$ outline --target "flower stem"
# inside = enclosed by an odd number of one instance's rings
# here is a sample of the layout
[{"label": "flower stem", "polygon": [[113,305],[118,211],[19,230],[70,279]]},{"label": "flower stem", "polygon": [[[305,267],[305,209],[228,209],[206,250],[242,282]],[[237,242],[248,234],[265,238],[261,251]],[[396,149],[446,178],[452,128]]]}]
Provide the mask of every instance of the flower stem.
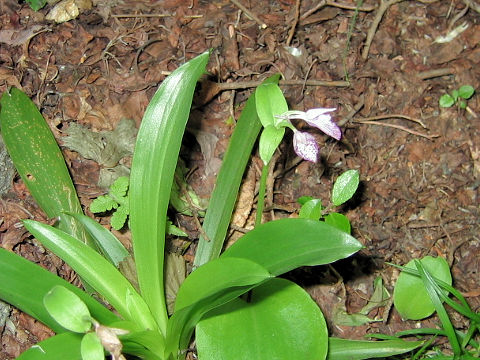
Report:
[{"label": "flower stem", "polygon": [[264,208],[265,200],[266,185],[268,173],[269,165],[271,163],[267,163],[269,164],[263,165],[262,170],[259,187],[259,191],[257,205],[257,211],[256,216],[255,227],[256,227],[262,223],[262,216]]}]

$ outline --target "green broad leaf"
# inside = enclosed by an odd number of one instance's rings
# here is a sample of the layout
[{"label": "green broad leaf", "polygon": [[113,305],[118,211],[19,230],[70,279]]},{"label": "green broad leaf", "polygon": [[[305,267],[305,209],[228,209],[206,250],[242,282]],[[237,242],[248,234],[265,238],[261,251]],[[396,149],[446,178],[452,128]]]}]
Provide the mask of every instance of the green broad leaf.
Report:
[{"label": "green broad leaf", "polygon": [[255,92],[249,98],[238,120],[231,138],[220,169],[215,187],[211,195],[208,208],[204,218],[203,227],[208,239],[201,234],[194,261],[194,266],[198,267],[213,259],[218,258],[223,246],[230,222],[244,172],[251,155],[252,150],[261,128],[261,124],[258,118],[255,106]]},{"label": "green broad leaf", "polygon": [[69,332],[61,333],[40,342],[24,352],[16,359],[19,360],[63,360],[67,359],[72,360],[82,360],[81,351],[80,349],[83,336],[80,334]]},{"label": "green broad leaf", "polygon": [[[397,310],[404,319],[419,320],[427,317],[433,314],[435,308],[425,288],[425,286],[421,278],[417,276],[402,272],[399,276],[395,286],[393,295],[394,305]],[[452,278],[448,264],[445,259],[439,257],[435,258],[430,256],[427,256],[420,260],[421,264],[426,268],[428,272],[436,278],[450,285],[452,284]],[[406,268],[416,269],[415,262],[415,258],[405,265]]]},{"label": "green broad leaf", "polygon": [[0,248],[0,299],[11,304],[35,318],[46,325],[57,333],[65,332],[65,329],[58,324],[50,315],[45,308],[43,304],[43,298],[52,288],[58,285],[66,288],[77,295],[87,306],[89,311],[96,320],[107,325],[120,319],[93,298],[83,291],[57,276],[37,265],[15,254],[4,249]]},{"label": "green broad leaf", "polygon": [[63,212],[83,213],[79,200],[61,151],[47,123],[34,104],[27,95],[18,89],[12,88],[3,94],[0,101],[1,108],[0,113],[0,130],[7,150],[17,170],[32,196],[49,218],[60,217],[59,228],[88,244],[93,245],[79,224],[72,218],[67,218]]},{"label": "green broad leaf", "polygon": [[277,128],[272,125],[267,125],[263,130],[260,136],[259,145],[259,151],[260,157],[266,166],[270,160],[283,139],[285,132],[285,128]]},{"label": "green broad leaf", "polygon": [[458,100],[459,96],[459,91],[455,89],[455,90],[452,91],[451,95],[455,103]]},{"label": "green broad leaf", "polygon": [[338,213],[332,212],[334,213],[330,213],[324,217],[325,222],[330,225],[335,227],[349,234],[351,234],[351,225],[349,220],[345,215]]},{"label": "green broad leaf", "polygon": [[112,210],[113,209],[117,209],[118,205],[117,201],[116,201],[111,197],[108,195],[102,195],[95,199],[94,199],[90,205],[90,211],[93,213],[100,213]]},{"label": "green broad leaf", "polygon": [[167,217],[167,210],[176,166],[182,140],[191,107],[193,95],[197,81],[205,71],[209,56],[209,52],[205,52],[181,66],[165,79],[153,97],[145,112],[138,134],[131,169],[129,194],[130,208],[130,225],[135,259],[140,290],[158,325],[162,334],[166,334],[167,319],[168,319],[164,294],[164,281],[163,274],[165,237]]},{"label": "green broad leaf", "polygon": [[332,196],[331,198],[332,202],[335,206],[339,206],[347,201],[353,196],[357,189],[359,184],[359,174],[358,170],[348,170],[340,175],[335,182],[332,191]]},{"label": "green broad leaf", "polygon": [[260,225],[246,234],[224,252],[220,258],[231,257],[248,259],[261,265],[271,273],[276,276],[301,266],[312,266],[330,263],[348,257],[362,248],[362,244],[350,235],[323,222],[308,219],[292,218],[285,218]]},{"label": "green broad leaf", "polygon": [[47,0],[26,0],[26,1],[29,5],[34,11],[38,11],[39,10],[45,6],[47,2]]},{"label": "green broad leaf", "polygon": [[470,85],[462,85],[458,90],[458,96],[466,100],[470,99],[473,95],[475,91],[475,89]]},{"label": "green broad leaf", "polygon": [[297,359],[322,360],[326,358],[328,346],[328,332],[326,322],[320,309],[307,293],[299,286],[285,279],[273,279],[252,290],[246,299],[236,299],[207,313],[196,327],[196,342],[199,359],[211,360],[272,359]]},{"label": "green broad leaf", "polygon": [[263,127],[274,126],[276,122],[275,119],[275,115],[279,115],[288,111],[288,106],[282,91],[278,85],[278,75],[276,78],[272,77],[258,86],[255,92],[256,108],[259,119]]},{"label": "green broad leaf", "polygon": [[121,197],[127,196],[126,195],[128,190],[129,182],[129,178],[125,176],[122,176],[117,178],[111,186],[109,190],[109,192],[110,192],[116,196]]},{"label": "green broad leaf", "polygon": [[44,296],[43,303],[45,307],[52,317],[63,327],[68,330],[79,333],[84,333],[91,329],[92,325],[92,322],[89,310],[85,303],[75,294],[64,287],[60,286],[56,286]]},{"label": "green broad leaf", "polygon": [[104,360],[105,358],[104,350],[101,342],[95,332],[91,332],[84,335],[81,342],[81,352],[82,360]]},{"label": "green broad leaf", "polygon": [[465,109],[467,108],[467,104],[464,100],[460,100],[458,103],[458,105],[461,109]]},{"label": "green broad leaf", "polygon": [[421,341],[405,341],[400,339],[396,340],[373,341],[361,340],[353,340],[330,337],[328,351],[327,360],[363,360],[375,358],[384,358],[396,355],[408,353],[421,346],[425,342]]},{"label": "green broad leaf", "polygon": [[119,230],[123,228],[127,220],[128,214],[128,207],[122,205],[122,206],[118,207],[118,208],[112,215],[110,222],[112,226],[115,230]]},{"label": "green broad leaf", "polygon": [[155,322],[150,313],[145,313],[131,320],[126,301],[126,296],[128,291],[135,292],[133,287],[112,264],[95,251],[64,232],[48,225],[31,220],[24,220],[23,222],[26,229],[32,233],[44,246],[54,253],[72,267],[76,273],[91,285],[93,289],[102,295],[118,312],[124,319],[135,321],[141,326],[146,329],[155,329]]},{"label": "green broad leaf", "polygon": [[318,220],[321,218],[322,214],[322,208],[323,210],[321,199],[313,199],[313,198],[303,203],[299,212],[299,217],[302,218],[314,220]]},{"label": "green broad leaf", "polygon": [[78,214],[68,213],[68,215],[75,217],[77,221],[84,225],[87,231],[95,241],[97,246],[105,258],[117,267],[126,257],[130,255],[129,253],[120,241],[109,231],[97,222],[89,217],[82,214]]},{"label": "green broad leaf", "polygon": [[175,312],[168,322],[166,358],[172,353],[175,358],[179,351],[187,348],[195,326],[205,313],[236,298],[256,286],[272,278],[271,274],[264,268],[256,263],[246,259],[232,258],[217,258],[198,268],[185,279],[178,292],[175,304]]},{"label": "green broad leaf", "polygon": [[301,197],[297,199],[297,203],[300,203],[298,204],[303,205],[310,200],[314,199],[313,197],[309,196],[301,196]]},{"label": "green broad leaf", "polygon": [[439,106],[442,107],[447,108],[452,106],[455,104],[455,100],[452,96],[448,94],[445,94],[441,96],[439,100]]},{"label": "green broad leaf", "polygon": [[190,274],[185,280],[178,291],[175,306],[175,311],[188,307],[217,292],[229,288],[247,285],[254,285],[272,277],[266,269],[259,265],[249,260],[230,257],[232,258],[220,258],[212,261],[200,267]]}]

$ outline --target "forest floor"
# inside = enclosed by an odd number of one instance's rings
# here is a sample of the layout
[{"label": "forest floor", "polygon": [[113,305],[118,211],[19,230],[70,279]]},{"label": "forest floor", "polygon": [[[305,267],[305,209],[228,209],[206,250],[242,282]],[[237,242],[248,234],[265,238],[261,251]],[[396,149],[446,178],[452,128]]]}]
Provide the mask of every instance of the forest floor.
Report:
[{"label": "forest floor", "polygon": [[[439,107],[439,97],[466,84],[480,89],[480,7],[472,0],[366,0],[356,9],[356,1],[241,0],[243,10],[232,0],[153,1],[149,0],[80,1],[82,9],[75,19],[57,24],[46,17],[53,5],[34,13],[25,3],[3,0],[0,4],[0,94],[12,86],[20,87],[38,106],[60,144],[85,210],[94,198],[106,192],[98,183],[101,169],[110,173],[129,167],[130,156],[114,164],[103,165],[63,146],[69,127],[76,123],[96,132],[114,130],[121,119],[132,119],[138,128],[149,100],[163,79],[181,64],[206,50],[212,49],[208,80],[202,81],[203,96],[197,97],[180,154],[189,170],[188,182],[200,198],[208,200],[235,122],[255,83],[275,73],[281,73],[285,82],[280,83],[291,109],[302,110],[318,107],[335,107],[334,117],[344,133],[340,143],[304,125],[323,144],[319,163],[300,162],[293,151],[291,135],[281,146],[270,179],[271,201],[264,220],[296,216],[300,206],[296,200],[303,195],[319,198],[327,205],[334,180],[347,169],[357,169],[361,177],[361,188],[353,200],[338,209],[351,220],[353,235],[366,246],[358,255],[329,267],[299,269],[290,275],[305,287],[320,306],[328,321],[331,335],[357,339],[368,333],[393,333],[418,326],[435,327],[439,320],[434,316],[420,323],[403,321],[393,307],[381,307],[368,315],[381,320],[358,326],[345,326],[338,315],[341,309],[353,314],[364,306],[372,294],[374,279],[380,276],[391,294],[399,271],[384,262],[403,265],[412,259],[428,255],[445,257],[451,268],[455,287],[464,294],[475,311],[480,308],[480,239],[479,235],[480,133],[480,96],[476,93],[468,102],[468,109]],[[6,182],[0,204],[0,245],[73,282],[79,283],[69,267],[42,247],[18,223],[25,218],[47,221],[19,177],[5,171]],[[11,359],[53,332],[13,307],[3,306],[0,326],[1,342],[0,359]],[[245,178],[234,229],[251,229],[255,210],[255,185],[258,180],[259,153],[254,153]],[[183,255],[189,263],[193,260],[199,229],[190,216],[175,216],[175,223],[188,233],[192,244]],[[462,316],[453,316],[454,325],[461,330],[467,325]],[[129,246],[129,231],[114,232]],[[97,218],[108,228],[108,217]]]}]

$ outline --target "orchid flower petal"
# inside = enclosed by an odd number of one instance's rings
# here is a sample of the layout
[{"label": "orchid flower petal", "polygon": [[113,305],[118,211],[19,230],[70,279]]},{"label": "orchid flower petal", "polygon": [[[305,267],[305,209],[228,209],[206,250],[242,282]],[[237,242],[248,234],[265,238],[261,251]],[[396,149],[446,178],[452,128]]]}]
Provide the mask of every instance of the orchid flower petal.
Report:
[{"label": "orchid flower petal", "polygon": [[336,109],[311,109],[306,112],[306,117],[305,121],[311,126],[315,127],[319,129],[326,134],[336,139],[336,140],[340,140],[342,135],[341,130],[336,123],[332,120],[331,115],[325,113],[330,112]]},{"label": "orchid flower petal", "polygon": [[340,141],[342,135],[341,130],[338,126],[332,119],[331,115],[327,113],[329,113],[336,110],[336,108],[313,108],[315,109],[310,109],[305,112],[301,111],[292,110],[276,116],[277,118],[284,119],[302,119],[310,125],[319,129],[326,134]]},{"label": "orchid flower petal", "polygon": [[310,134],[305,132],[296,131],[294,132],[293,143],[294,149],[298,156],[299,156],[305,160],[313,162],[317,162],[318,155],[319,151],[319,147],[314,137]]}]

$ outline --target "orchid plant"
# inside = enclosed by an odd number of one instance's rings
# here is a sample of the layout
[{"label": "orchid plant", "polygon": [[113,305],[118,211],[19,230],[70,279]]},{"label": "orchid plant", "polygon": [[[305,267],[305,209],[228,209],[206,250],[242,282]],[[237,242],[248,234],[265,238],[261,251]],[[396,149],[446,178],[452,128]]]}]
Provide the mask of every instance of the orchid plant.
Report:
[{"label": "orchid plant", "polygon": [[[134,257],[111,232],[84,214],[61,152],[47,124],[33,102],[20,90],[13,88],[2,95],[0,117],[1,132],[8,151],[22,179],[39,205],[49,217],[59,220],[52,226],[32,220],[24,220],[23,225],[42,245],[65,261],[81,278],[85,291],[12,252],[0,248],[0,299],[17,307],[53,329],[56,335],[27,350],[18,359],[25,360],[52,359],[99,360],[108,355],[113,359],[123,359],[125,355],[136,358],[160,360],[185,359],[194,330],[198,359],[216,360],[258,359],[317,359],[321,360],[366,359],[373,353],[387,356],[411,351],[422,343],[395,340],[377,342],[359,342],[329,337],[326,322],[318,306],[303,288],[290,281],[275,277],[298,267],[326,264],[348,257],[362,248],[362,244],[347,233],[325,223],[306,218],[281,219],[258,225],[220,255],[245,168],[262,125],[264,129],[260,139],[260,155],[267,165],[292,117],[304,114],[289,113],[285,100],[276,82],[278,77],[267,79],[247,101],[231,138],[203,224],[206,238],[200,239],[194,264],[197,268],[182,283],[177,292],[173,314],[167,313],[164,272],[166,217],[178,156],[197,80],[204,72],[209,56],[208,51],[189,61],[171,74],[162,84],[146,109],[138,135],[132,165],[128,197]],[[332,127],[328,108],[320,114],[318,110],[304,113],[323,129]],[[270,102],[269,91],[279,103]],[[300,149],[305,144],[299,136]]]},{"label": "orchid plant", "polygon": [[257,205],[256,225],[260,224],[262,220],[262,216],[268,170],[269,165],[274,153],[283,139],[285,132],[285,127],[290,129],[294,132],[293,140],[293,144],[296,154],[305,160],[312,162],[317,162],[320,148],[313,135],[307,132],[303,132],[299,130],[292,124],[291,120],[296,119],[301,119],[311,126],[319,129],[336,140],[340,140],[342,135],[341,131],[337,124],[334,122],[330,113],[336,110],[336,108],[316,108],[305,111],[289,110],[285,97],[278,85],[279,75],[273,75],[257,88],[255,93],[256,99],[256,108],[259,119],[263,127],[260,137],[259,146],[259,153],[264,165],[263,165],[259,191],[259,199]]}]

